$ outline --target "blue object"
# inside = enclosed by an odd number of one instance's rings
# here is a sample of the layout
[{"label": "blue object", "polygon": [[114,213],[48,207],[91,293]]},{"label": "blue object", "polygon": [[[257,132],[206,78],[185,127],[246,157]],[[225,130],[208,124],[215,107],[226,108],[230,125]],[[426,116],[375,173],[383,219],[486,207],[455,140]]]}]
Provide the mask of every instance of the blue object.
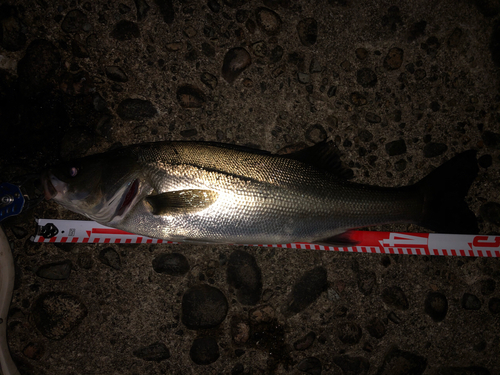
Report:
[{"label": "blue object", "polygon": [[21,212],[23,208],[25,203],[25,199],[19,187],[19,186],[9,183],[0,183],[0,222],[9,217],[17,215]]}]

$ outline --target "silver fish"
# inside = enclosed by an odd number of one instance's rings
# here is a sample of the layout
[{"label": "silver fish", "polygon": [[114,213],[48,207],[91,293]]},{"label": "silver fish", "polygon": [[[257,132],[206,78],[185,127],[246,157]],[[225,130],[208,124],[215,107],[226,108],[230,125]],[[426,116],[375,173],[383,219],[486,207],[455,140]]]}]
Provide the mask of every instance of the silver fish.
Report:
[{"label": "silver fish", "polygon": [[347,235],[341,235],[350,229],[386,223],[415,223],[436,231],[454,233],[478,233],[475,215],[467,207],[464,198],[478,172],[475,151],[467,151],[456,156],[414,185],[396,188],[372,186],[350,182],[340,176],[338,153],[332,142],[323,142],[303,151],[287,155],[275,155],[242,147],[204,142],[158,142],[131,146],[81,159],[70,164],[48,170],[42,178],[46,199],[52,199],[68,209],[81,214],[102,224],[138,234],[161,239],[199,243],[275,243],[308,242],[352,245]]}]

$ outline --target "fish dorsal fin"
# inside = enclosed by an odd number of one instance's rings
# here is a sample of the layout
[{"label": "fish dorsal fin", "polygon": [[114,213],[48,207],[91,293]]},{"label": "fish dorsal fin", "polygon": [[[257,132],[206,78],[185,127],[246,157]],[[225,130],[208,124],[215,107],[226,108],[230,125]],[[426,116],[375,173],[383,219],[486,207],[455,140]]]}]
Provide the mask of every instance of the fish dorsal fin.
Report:
[{"label": "fish dorsal fin", "polygon": [[303,163],[308,164],[320,170],[328,172],[340,178],[349,179],[353,177],[353,171],[350,169],[343,166],[340,157],[340,153],[338,149],[332,141],[330,140],[320,142],[312,146],[293,153],[282,155],[283,157],[303,162]]},{"label": "fish dorsal fin", "polygon": [[203,210],[208,207],[216,201],[218,197],[218,193],[212,190],[192,189],[186,190],[172,191],[154,195],[150,195],[145,198],[146,201],[151,207],[152,214],[161,216],[166,215],[170,215],[184,213],[192,213]]}]

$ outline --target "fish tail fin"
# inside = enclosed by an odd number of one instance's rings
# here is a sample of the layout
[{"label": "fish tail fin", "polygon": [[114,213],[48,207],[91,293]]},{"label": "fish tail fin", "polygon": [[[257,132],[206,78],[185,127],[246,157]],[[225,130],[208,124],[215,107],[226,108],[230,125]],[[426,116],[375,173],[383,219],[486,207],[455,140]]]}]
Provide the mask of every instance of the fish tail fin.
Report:
[{"label": "fish tail fin", "polygon": [[478,233],[478,226],[475,214],[469,208],[464,200],[472,183],[478,174],[478,167],[476,157],[476,151],[470,150],[457,155],[433,171],[419,182],[415,185],[423,196],[424,203],[422,216],[418,224],[422,226],[437,232],[448,233],[463,233],[474,234]]}]

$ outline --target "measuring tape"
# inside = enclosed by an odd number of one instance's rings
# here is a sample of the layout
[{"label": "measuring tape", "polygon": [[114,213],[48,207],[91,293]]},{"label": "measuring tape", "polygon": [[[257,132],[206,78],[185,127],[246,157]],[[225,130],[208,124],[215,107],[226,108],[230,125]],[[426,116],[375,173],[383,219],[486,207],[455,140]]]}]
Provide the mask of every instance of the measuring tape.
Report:
[{"label": "measuring tape", "polygon": [[[473,257],[500,257],[500,236],[443,234],[431,233],[404,233],[369,231],[350,231],[349,239],[355,241],[358,245],[350,247],[342,247],[305,243],[275,244],[244,244],[248,246],[255,246],[300,249],[365,253],[424,255],[458,256]],[[159,244],[163,243],[174,244],[179,242],[169,241],[147,237],[104,226],[92,221],[37,219],[38,227],[37,234],[30,239],[35,242],[50,243],[100,243],[133,244]]]}]

